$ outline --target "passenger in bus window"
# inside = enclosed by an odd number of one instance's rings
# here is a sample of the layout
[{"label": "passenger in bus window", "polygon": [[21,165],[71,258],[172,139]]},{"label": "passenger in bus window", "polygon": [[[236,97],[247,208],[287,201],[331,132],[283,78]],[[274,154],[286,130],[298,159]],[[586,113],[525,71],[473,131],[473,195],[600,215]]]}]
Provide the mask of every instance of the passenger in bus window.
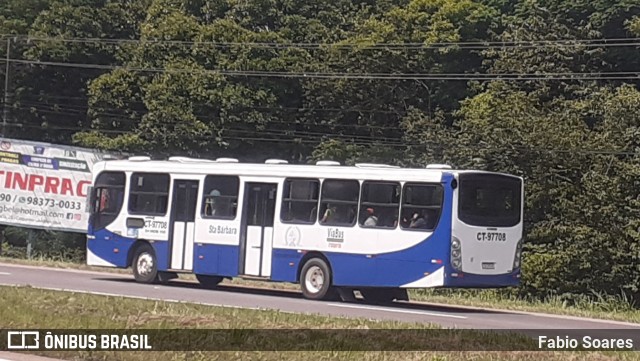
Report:
[{"label": "passenger in bus window", "polygon": [[100,189],[100,201],[99,212],[103,212],[107,210],[110,206],[110,198],[108,190],[103,188],[104,189]]},{"label": "passenger in bus window", "polygon": [[425,223],[425,227],[424,228],[430,229],[434,229],[436,224],[437,218],[436,212],[433,210],[427,210],[424,216]]},{"label": "passenger in bus window", "polygon": [[328,205],[326,210],[321,221],[322,223],[326,223],[330,221],[334,221],[335,220],[336,210],[336,206]]},{"label": "passenger in bus window", "polygon": [[220,209],[218,200],[216,198],[220,196],[222,194],[217,189],[213,189],[209,194],[209,198],[208,196],[206,200],[205,211],[205,215],[210,216],[220,215]]},{"label": "passenger in bus window", "polygon": [[365,227],[373,227],[377,226],[378,222],[378,218],[379,217],[375,216],[375,212],[373,208],[367,208],[366,210],[368,217],[365,221],[363,225]]},{"label": "passenger in bus window", "polygon": [[415,212],[412,218],[412,220],[410,226],[410,228],[426,228],[427,223],[424,218],[425,217],[421,217],[419,213]]},{"label": "passenger in bus window", "polygon": [[357,206],[355,205],[351,206],[346,206],[348,207],[347,212],[347,221],[342,223],[353,224],[355,222],[357,214]]},{"label": "passenger in bus window", "polygon": [[411,214],[409,213],[402,216],[401,225],[404,228],[409,228],[411,223],[412,223],[412,219],[409,215]]},{"label": "passenger in bus window", "polygon": [[315,223],[317,216],[317,206],[314,206],[311,211],[309,219],[310,222]]}]

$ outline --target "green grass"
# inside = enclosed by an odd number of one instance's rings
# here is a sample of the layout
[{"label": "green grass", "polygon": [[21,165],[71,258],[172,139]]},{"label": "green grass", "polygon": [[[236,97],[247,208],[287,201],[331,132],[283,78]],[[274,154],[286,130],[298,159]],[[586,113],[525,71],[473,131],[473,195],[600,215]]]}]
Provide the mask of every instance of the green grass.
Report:
[{"label": "green grass", "polygon": [[[410,290],[410,297],[412,301],[425,302],[437,304],[465,306],[516,311],[545,313],[563,315],[640,323],[640,310],[634,307],[624,299],[612,297],[606,298],[601,296],[585,297],[574,305],[570,305],[558,297],[553,297],[542,300],[524,300],[497,290],[463,290],[441,289],[421,289],[419,290]],[[76,269],[123,274],[131,274],[131,270],[86,266],[88,265],[44,259],[36,259],[28,260],[4,257],[0,257],[0,262],[17,264],[52,267],[67,269]],[[223,284],[260,288],[299,291],[299,286],[295,284],[270,282],[264,282],[238,279],[224,280]],[[191,274],[180,275],[181,279],[193,281],[196,280]]]},{"label": "green grass", "polygon": [[599,295],[594,295],[590,297],[583,297],[571,305],[559,297],[548,297],[543,300],[527,300],[492,289],[482,290],[425,289],[412,291],[412,300],[426,301],[436,303],[440,303],[496,309],[497,308],[515,311],[534,312],[592,318],[640,323],[640,309],[635,308],[626,300],[620,297],[606,297]]},{"label": "green grass", "polygon": [[[37,328],[64,329],[86,329],[163,328],[167,329],[203,328],[300,329],[307,328],[362,329],[377,329],[432,328],[436,326],[372,320],[338,318],[267,311],[251,310],[143,300],[32,289],[27,287],[0,287],[0,327],[4,329]],[[638,353],[628,352],[483,352],[476,351],[460,352],[370,352],[339,351],[290,352],[185,352],[83,351],[79,352],[49,351],[39,355],[75,360],[104,360],[145,361],[149,359],[170,360],[279,360],[284,358],[298,360],[328,360],[332,359],[351,360],[587,360],[640,360]],[[521,337],[490,336],[472,331],[464,334],[465,341],[471,339],[479,345],[492,342],[509,344],[523,342]],[[449,342],[455,345],[460,341],[452,338],[440,342]],[[291,338],[292,343],[299,342]]]}]

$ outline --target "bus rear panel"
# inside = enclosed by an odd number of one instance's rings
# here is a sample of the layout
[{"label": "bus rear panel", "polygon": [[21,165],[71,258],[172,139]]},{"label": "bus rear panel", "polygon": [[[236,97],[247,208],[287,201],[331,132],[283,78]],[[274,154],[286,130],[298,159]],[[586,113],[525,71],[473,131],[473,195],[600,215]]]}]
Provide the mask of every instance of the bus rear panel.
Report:
[{"label": "bus rear panel", "polygon": [[450,260],[451,271],[444,285],[456,287],[510,286],[519,284],[520,272],[520,262],[523,238],[523,182],[521,178],[506,175],[485,173],[463,172],[457,176],[457,188],[454,194],[452,218],[451,261]]}]

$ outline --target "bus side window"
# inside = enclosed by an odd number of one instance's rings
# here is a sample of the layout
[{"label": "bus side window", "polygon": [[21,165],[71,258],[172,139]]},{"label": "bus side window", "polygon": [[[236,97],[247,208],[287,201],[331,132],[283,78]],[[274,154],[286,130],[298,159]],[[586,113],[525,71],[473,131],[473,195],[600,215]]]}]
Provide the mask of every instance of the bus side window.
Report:
[{"label": "bus side window", "polygon": [[281,222],[286,223],[313,224],[316,222],[320,183],[318,179],[295,179],[291,178],[286,180],[285,179],[281,213]]},{"label": "bus side window", "polygon": [[403,194],[403,198],[401,208],[401,220],[400,224],[403,229],[411,229],[432,230],[435,228],[440,217],[443,197],[443,191],[442,186],[438,185],[411,183],[413,184],[405,184]]},{"label": "bus side window", "polygon": [[239,190],[239,178],[235,176],[221,176],[209,175],[205,178],[204,187],[204,193],[202,205],[202,214],[203,218],[222,219],[235,219],[237,211],[237,206]]},{"label": "bus side window", "polygon": [[323,182],[319,216],[321,224],[332,226],[353,226],[356,222],[358,203],[359,199],[360,183],[356,180],[334,180],[330,179]]},{"label": "bus side window", "polygon": [[362,187],[362,191],[360,207],[359,223],[362,227],[371,228],[382,228],[391,229],[396,228],[398,218],[400,199],[400,183],[365,181]]},{"label": "bus side window", "polygon": [[133,173],[131,176],[131,185],[129,195],[129,203],[128,207],[131,214],[151,215],[163,216],[167,213],[170,178],[168,174],[152,173]]}]

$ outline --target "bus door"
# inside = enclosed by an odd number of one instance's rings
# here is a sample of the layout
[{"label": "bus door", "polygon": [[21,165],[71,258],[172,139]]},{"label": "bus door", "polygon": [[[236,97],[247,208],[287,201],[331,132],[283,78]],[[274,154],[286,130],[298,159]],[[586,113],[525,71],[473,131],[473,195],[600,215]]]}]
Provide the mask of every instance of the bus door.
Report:
[{"label": "bus door", "polygon": [[195,227],[195,220],[196,206],[199,186],[199,182],[195,180],[174,180],[173,197],[170,222],[171,226],[171,238],[170,242],[171,254],[170,261],[171,269],[188,270],[192,270],[193,266]]},{"label": "bus door", "polygon": [[272,247],[274,216],[277,188],[277,184],[273,183],[247,183],[245,187],[245,192],[243,208],[240,257],[240,274],[266,277],[270,276],[271,270]]}]

